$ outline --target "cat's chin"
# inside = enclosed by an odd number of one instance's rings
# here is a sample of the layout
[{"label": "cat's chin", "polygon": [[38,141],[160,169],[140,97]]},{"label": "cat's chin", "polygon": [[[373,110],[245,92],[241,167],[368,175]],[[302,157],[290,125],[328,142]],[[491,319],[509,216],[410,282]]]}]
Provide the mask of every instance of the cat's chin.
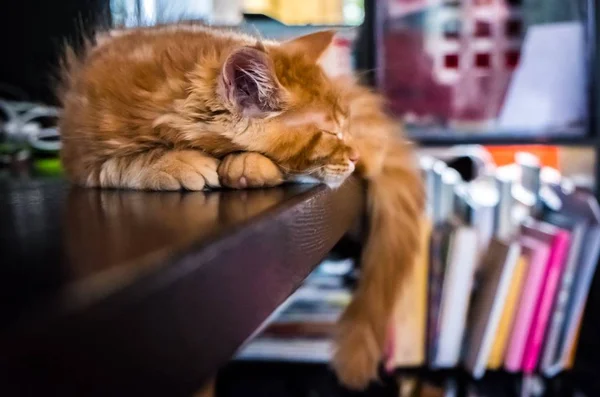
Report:
[{"label": "cat's chin", "polygon": [[324,182],[313,176],[307,175],[295,175],[291,177],[291,181],[295,183],[304,184],[319,184]]},{"label": "cat's chin", "polygon": [[344,182],[347,178],[347,176],[327,176],[323,179],[320,179],[313,176],[307,175],[296,175],[291,179],[294,183],[309,184],[319,184],[323,183],[332,189],[336,189],[340,187]]},{"label": "cat's chin", "polygon": [[346,177],[338,177],[334,178],[327,178],[323,181],[322,182],[332,189],[336,189],[338,188],[343,184],[346,179]]}]

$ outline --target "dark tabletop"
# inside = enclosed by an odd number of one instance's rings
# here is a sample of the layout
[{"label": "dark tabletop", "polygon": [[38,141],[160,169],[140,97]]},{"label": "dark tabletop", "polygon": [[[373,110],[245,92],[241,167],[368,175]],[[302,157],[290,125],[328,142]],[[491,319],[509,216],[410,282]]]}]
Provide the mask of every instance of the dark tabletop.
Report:
[{"label": "dark tabletop", "polygon": [[363,209],[364,197],[361,182],[352,179],[336,191],[323,186],[295,185],[263,190],[186,193],[160,193],[100,190],[75,188],[63,181],[0,181],[0,395],[186,395],[202,385],[291,293],[351,226]]}]

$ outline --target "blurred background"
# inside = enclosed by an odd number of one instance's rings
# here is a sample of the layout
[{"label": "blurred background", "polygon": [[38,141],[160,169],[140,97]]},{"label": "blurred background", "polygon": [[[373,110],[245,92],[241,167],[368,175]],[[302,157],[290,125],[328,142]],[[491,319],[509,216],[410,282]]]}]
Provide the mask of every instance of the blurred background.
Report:
[{"label": "blurred background", "polygon": [[[0,99],[56,105],[54,93],[60,49],[65,40],[78,43],[82,32],[89,35],[98,30],[171,22],[179,20],[197,20],[219,26],[227,26],[272,39],[285,39],[325,28],[337,28],[339,33],[327,60],[342,73],[354,71],[386,97],[390,112],[406,125],[410,137],[426,146],[473,143],[494,143],[489,150],[499,162],[512,161],[512,150],[501,143],[544,143],[544,147],[531,148],[549,165],[565,167],[565,171],[593,185],[594,155],[592,150],[579,150],[573,155],[573,147],[590,147],[592,62],[594,43],[593,0],[308,0],[300,2],[279,0],[172,0],[66,0],[52,4],[38,0],[24,0],[16,3],[5,1],[0,19],[0,32],[4,60],[0,69]],[[7,123],[14,109],[6,110],[4,106],[0,110],[0,122]],[[548,143],[567,145],[571,149],[560,149]],[[45,140],[53,139],[51,131],[46,130]],[[17,113],[23,113],[27,108],[17,106]],[[47,118],[42,123],[51,125],[51,119]],[[2,138],[9,134],[4,127]]]},{"label": "blurred background", "polygon": [[[597,123],[598,66],[595,51],[598,39],[596,1],[590,0],[132,0],[4,0],[0,8],[0,179],[61,178],[59,129],[55,125],[60,112],[53,93],[60,50],[65,40],[77,43],[83,33],[89,35],[98,30],[193,20],[281,40],[330,27],[339,30],[326,61],[340,73],[353,73],[384,96],[388,110],[418,146],[424,177],[431,181],[429,211],[434,230],[449,219],[450,213],[489,237],[477,247],[477,263],[482,262],[489,245],[499,232],[498,214],[509,205],[510,228],[520,227],[527,215],[547,219],[543,187],[568,185],[596,198],[599,173],[600,135]],[[351,394],[340,389],[326,364],[331,357],[331,338],[335,321],[348,303],[355,276],[356,253],[346,251],[344,255],[328,259],[278,311],[257,337],[247,344],[218,378],[222,395],[248,395],[250,389],[258,395],[318,396]],[[562,343],[561,358],[558,366],[538,367],[543,376],[522,378],[522,368],[507,372],[503,366],[504,350],[500,347],[501,364],[490,364],[483,382],[473,382],[471,374],[456,370],[457,362],[441,365],[431,351],[433,344],[424,324],[431,315],[431,279],[426,276],[418,280],[406,310],[422,310],[421,325],[398,323],[398,338],[406,338],[418,351],[395,351],[381,371],[385,381],[372,387],[369,395],[504,396],[529,395],[578,396],[584,382],[594,383],[593,374],[600,370],[597,343],[592,341],[600,328],[589,307],[583,318],[583,306],[591,290],[590,302],[600,302],[597,281],[592,282],[598,251],[587,259],[595,264],[590,273],[581,273],[577,291],[565,283],[567,292],[585,297],[577,300],[581,313],[572,314],[563,328],[572,338]],[[515,197],[503,198],[497,187],[505,183],[498,170],[511,174],[509,186]],[[473,268],[467,277],[475,287],[487,284]],[[471,339],[466,316],[458,327]],[[561,317],[563,306],[553,304],[553,310]],[[578,346],[574,338],[585,323]],[[577,352],[576,362],[567,358]],[[571,377],[573,368],[581,377]]]}]

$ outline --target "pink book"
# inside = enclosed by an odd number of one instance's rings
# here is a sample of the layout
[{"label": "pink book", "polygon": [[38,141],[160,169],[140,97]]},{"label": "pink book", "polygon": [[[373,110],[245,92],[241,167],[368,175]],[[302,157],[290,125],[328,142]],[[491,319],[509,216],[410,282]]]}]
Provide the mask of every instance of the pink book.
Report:
[{"label": "pink book", "polygon": [[[525,373],[530,374],[534,372],[536,368],[542,348],[546,331],[563,270],[570,245],[570,233],[562,229],[556,228],[552,228],[556,230],[549,232],[554,235],[551,241],[551,247],[543,283],[534,314],[528,336],[522,366]],[[536,237],[532,232],[532,237]]]},{"label": "pink book", "polygon": [[508,343],[504,362],[504,366],[507,371],[516,372],[521,371],[525,349],[529,332],[535,312],[535,308],[542,286],[550,252],[550,246],[547,244],[532,237],[522,236],[520,240],[522,251],[527,259],[528,265],[527,273],[523,285],[523,290],[519,302],[518,309],[515,316],[510,336]]}]

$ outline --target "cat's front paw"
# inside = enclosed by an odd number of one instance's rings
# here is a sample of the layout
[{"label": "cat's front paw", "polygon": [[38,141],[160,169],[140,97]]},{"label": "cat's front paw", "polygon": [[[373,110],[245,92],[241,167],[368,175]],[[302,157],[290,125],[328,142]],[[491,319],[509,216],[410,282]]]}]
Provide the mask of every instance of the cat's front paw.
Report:
[{"label": "cat's front paw", "polygon": [[223,159],[218,169],[218,173],[221,185],[232,188],[241,189],[247,188],[268,187],[280,185],[285,180],[279,167],[268,158],[256,152],[241,152],[243,153],[230,154]]},{"label": "cat's front paw", "polygon": [[381,357],[381,353],[370,329],[368,323],[348,321],[342,319],[338,326],[337,344],[332,364],[340,383],[350,389],[357,390],[362,390],[366,389],[370,382],[377,379],[378,375],[378,367]]},{"label": "cat's front paw", "polygon": [[220,187],[217,171],[219,164],[219,160],[209,156],[199,151],[189,150],[183,150],[168,152],[147,170],[146,175],[145,187],[154,190],[184,190],[198,191],[202,190],[206,187]]}]

